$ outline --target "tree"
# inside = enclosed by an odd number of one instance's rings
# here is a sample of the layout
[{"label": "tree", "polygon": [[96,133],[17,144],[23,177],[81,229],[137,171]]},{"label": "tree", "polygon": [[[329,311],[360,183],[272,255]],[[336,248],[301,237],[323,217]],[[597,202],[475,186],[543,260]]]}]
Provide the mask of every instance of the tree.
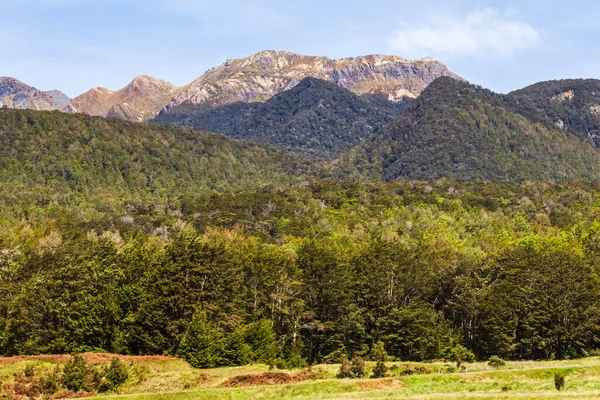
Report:
[{"label": "tree", "polygon": [[205,313],[201,311],[196,312],[183,337],[179,349],[179,355],[186,359],[194,368],[210,368],[225,365],[226,361],[223,357],[223,352],[225,341],[223,331],[215,324],[209,321]]}]

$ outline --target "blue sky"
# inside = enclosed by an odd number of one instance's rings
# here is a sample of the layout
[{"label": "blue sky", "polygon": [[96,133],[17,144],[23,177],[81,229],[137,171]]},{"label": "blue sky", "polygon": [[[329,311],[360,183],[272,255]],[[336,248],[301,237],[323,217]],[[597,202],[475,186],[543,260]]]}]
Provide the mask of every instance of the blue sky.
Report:
[{"label": "blue sky", "polygon": [[493,1],[453,0],[355,0],[336,1],[328,0],[74,0],[0,0],[0,34],[3,50],[0,60],[0,76],[11,76],[44,90],[58,88],[73,97],[97,85],[117,90],[139,74],[151,75],[183,86],[211,67],[223,63],[226,59],[244,57],[265,49],[282,49],[310,55],[322,55],[334,58],[379,53],[414,58],[432,56],[448,65],[452,70],[470,81],[500,92],[507,92],[541,80],[577,77],[600,78],[600,2],[589,0],[515,0]]}]

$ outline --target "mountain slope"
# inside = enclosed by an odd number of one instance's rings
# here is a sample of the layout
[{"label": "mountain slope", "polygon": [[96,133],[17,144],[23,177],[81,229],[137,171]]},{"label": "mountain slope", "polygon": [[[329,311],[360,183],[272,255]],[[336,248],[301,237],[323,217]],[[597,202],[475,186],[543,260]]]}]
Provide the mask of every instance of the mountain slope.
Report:
[{"label": "mountain slope", "polygon": [[600,80],[590,79],[574,79],[543,82],[538,83],[516,91],[509,94],[508,98],[512,101],[512,106],[517,108],[520,113],[535,121],[543,123],[550,128],[558,127],[576,135],[581,138],[592,143],[596,146],[600,147]]},{"label": "mountain slope", "polygon": [[472,180],[494,180],[506,182],[519,182],[529,180],[571,181],[576,180],[598,180],[600,171],[600,153],[591,145],[568,133],[536,123],[510,109],[514,103],[504,96],[449,78],[440,78],[431,84],[418,99],[409,105],[394,123],[388,125],[344,157],[342,165],[388,180],[407,178],[431,180],[444,177],[448,178]]},{"label": "mountain slope", "polygon": [[51,110],[60,109],[71,100],[61,92],[56,90],[45,92],[39,90],[13,78],[7,77],[0,77],[0,107],[5,106],[12,109],[20,109]]},{"label": "mountain slope", "polygon": [[58,195],[63,203],[79,199],[86,202],[98,198],[100,192],[103,202],[113,199],[115,204],[130,198],[159,197],[210,190],[226,191],[268,183],[290,182],[303,176],[313,176],[322,171],[305,159],[255,144],[242,142],[191,128],[142,124],[82,115],[70,115],[58,112],[43,112],[27,110],[0,110],[0,199],[4,207],[28,201],[46,203]]},{"label": "mountain slope", "polygon": [[264,103],[237,103],[207,110],[206,106],[184,103],[168,111],[163,112],[153,121],[158,122],[190,125],[239,139],[245,139],[269,145],[274,145],[281,149],[323,159],[334,159],[355,146],[385,124],[392,121],[394,114],[390,107],[399,107],[395,103],[387,107],[383,106],[384,100],[378,100],[379,105],[374,104],[333,83],[313,78],[305,78],[294,88],[276,95]]},{"label": "mountain slope", "polygon": [[441,76],[451,76],[457,78],[446,66],[430,58],[413,61],[395,56],[375,55],[334,60],[324,57],[305,56],[283,51],[264,51],[243,59],[229,60],[221,66],[211,69],[199,78],[179,90],[167,107],[171,109],[183,103],[201,104],[206,103],[212,106],[217,106],[239,102],[257,102],[264,101],[281,92],[290,89],[307,77],[314,77],[335,83],[357,94],[384,94],[389,100],[400,101],[406,97],[415,98],[434,79]]},{"label": "mountain slope", "polygon": [[137,76],[128,85],[116,92],[105,88],[95,88],[75,98],[65,110],[71,113],[82,113],[94,116],[100,116],[140,122],[152,119],[169,101],[174,92],[176,87],[168,82],[147,76]]}]

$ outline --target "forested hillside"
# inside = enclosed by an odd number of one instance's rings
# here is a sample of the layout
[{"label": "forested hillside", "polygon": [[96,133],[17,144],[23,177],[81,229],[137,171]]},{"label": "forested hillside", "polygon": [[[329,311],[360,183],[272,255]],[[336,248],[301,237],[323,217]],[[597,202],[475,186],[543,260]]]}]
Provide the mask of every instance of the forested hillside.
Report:
[{"label": "forested hillside", "polygon": [[89,226],[90,215],[78,219],[4,218],[0,226],[0,350],[6,354],[65,353],[87,351],[108,351],[133,354],[179,354],[197,366],[237,365],[255,361],[294,366],[339,359],[342,354],[370,357],[374,344],[381,340],[390,356],[400,360],[464,359],[470,350],[480,359],[494,355],[515,359],[563,358],[584,355],[600,349],[600,282],[597,269],[600,240],[597,218],[600,188],[597,184],[467,184],[443,180],[434,183],[416,182],[361,184],[352,182],[308,181],[283,187],[275,185],[228,194],[188,194],[160,207],[130,207],[126,212],[113,214],[110,227]]},{"label": "forested hillside", "polygon": [[184,103],[172,109],[163,112],[153,121],[158,122],[190,125],[239,139],[245,139],[264,144],[273,145],[281,149],[321,159],[332,160],[349,150],[387,123],[391,122],[405,103],[393,103],[380,96],[370,96],[364,99],[336,84],[314,78],[306,78],[291,90],[283,92],[263,103],[250,103],[240,102],[212,109],[204,104]]},{"label": "forested hillside", "polygon": [[600,154],[590,142],[559,128],[553,123],[547,124],[548,119],[532,118],[530,110],[515,103],[515,98],[496,94],[488,90],[449,78],[439,78],[430,85],[417,100],[409,105],[394,122],[388,125],[345,156],[343,164],[351,171],[353,167],[371,176],[386,180],[403,179],[438,179],[442,177],[475,181],[525,182],[529,180],[566,182],[578,180],[597,180],[600,172]]},{"label": "forested hillside", "polygon": [[518,109],[520,113],[537,122],[543,123],[550,128],[558,127],[574,134],[584,140],[588,141],[596,146],[600,146],[600,80],[590,79],[573,79],[541,82],[511,93],[508,97],[511,102],[512,107]]},{"label": "forested hillside", "polygon": [[305,159],[254,144],[235,141],[223,136],[185,127],[150,126],[81,115],[69,115],[58,112],[0,110],[0,216],[31,216],[41,213],[67,209],[76,215],[87,216],[94,215],[103,220],[106,212],[123,211],[134,204],[156,207],[169,199],[187,193],[214,191],[224,192],[263,184],[292,182],[305,176],[315,176],[323,172]]}]

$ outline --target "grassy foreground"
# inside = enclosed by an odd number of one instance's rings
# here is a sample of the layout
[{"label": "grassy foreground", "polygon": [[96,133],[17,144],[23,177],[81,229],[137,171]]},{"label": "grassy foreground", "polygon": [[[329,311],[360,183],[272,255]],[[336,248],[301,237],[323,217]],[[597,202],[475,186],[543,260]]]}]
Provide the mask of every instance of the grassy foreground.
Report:
[{"label": "grassy foreground", "polygon": [[[388,398],[431,399],[593,399],[600,398],[600,358],[590,358],[578,360],[539,362],[509,362],[500,369],[495,369],[484,363],[467,364],[466,371],[456,372],[450,363],[389,363],[393,368],[386,379],[339,380],[335,378],[339,365],[321,365],[313,367],[309,373],[297,371],[277,371],[281,375],[300,376],[310,379],[291,384],[266,385],[259,379],[253,381],[252,377],[261,377],[269,368],[261,365],[243,367],[195,370],[182,360],[165,357],[121,357],[128,364],[131,372],[129,378],[119,392],[93,397],[99,399],[199,400],[286,399],[381,399]],[[66,362],[68,356],[0,357],[0,379],[4,387],[14,381],[30,365],[34,365],[36,372],[42,374]],[[86,354],[88,362],[100,365],[108,362],[112,356],[100,354]],[[561,392],[555,391],[553,378],[557,372],[566,376],[566,386]],[[242,375],[253,375],[241,383],[231,379]],[[3,392],[1,398],[15,398]],[[258,385],[246,387],[235,386]]]}]

